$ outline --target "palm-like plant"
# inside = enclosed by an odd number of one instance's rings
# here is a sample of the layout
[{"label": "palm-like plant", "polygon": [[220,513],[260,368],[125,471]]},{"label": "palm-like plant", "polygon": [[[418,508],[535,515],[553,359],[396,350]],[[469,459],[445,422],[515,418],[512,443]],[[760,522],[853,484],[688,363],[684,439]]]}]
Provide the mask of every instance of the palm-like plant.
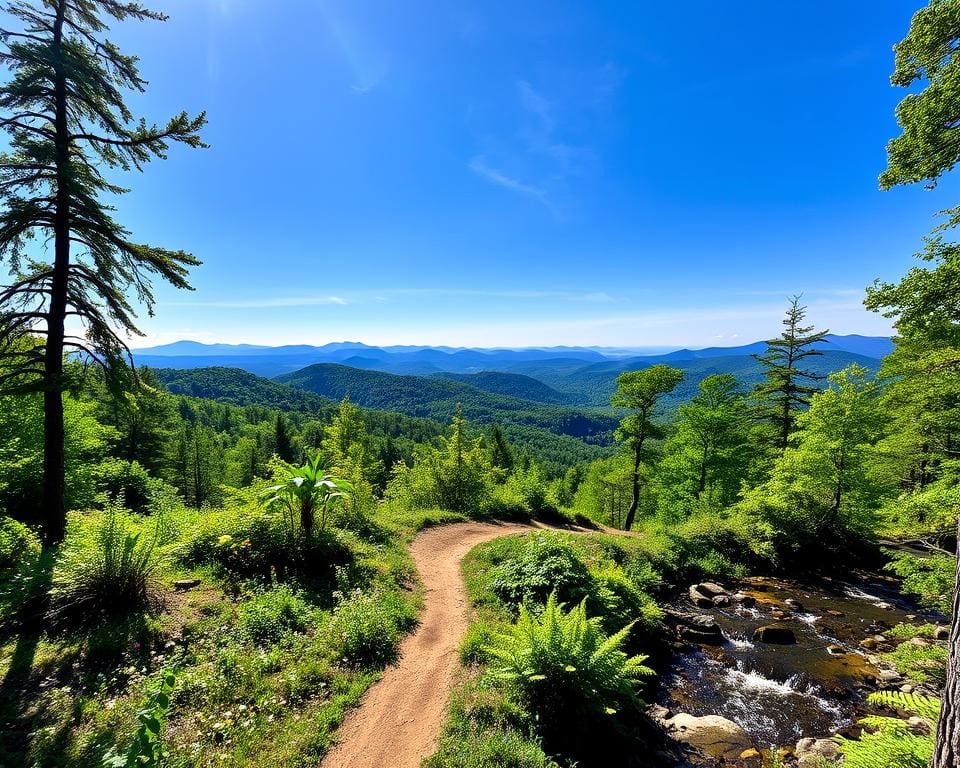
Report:
[{"label": "palm-like plant", "polygon": [[288,476],[279,484],[269,487],[264,494],[264,500],[267,507],[272,509],[281,508],[287,517],[291,530],[295,530],[299,520],[299,528],[307,538],[311,536],[319,514],[319,527],[321,531],[326,528],[327,515],[333,503],[340,498],[349,497],[353,489],[351,484],[328,473],[322,463],[320,454],[308,459],[302,467],[287,466]]}]

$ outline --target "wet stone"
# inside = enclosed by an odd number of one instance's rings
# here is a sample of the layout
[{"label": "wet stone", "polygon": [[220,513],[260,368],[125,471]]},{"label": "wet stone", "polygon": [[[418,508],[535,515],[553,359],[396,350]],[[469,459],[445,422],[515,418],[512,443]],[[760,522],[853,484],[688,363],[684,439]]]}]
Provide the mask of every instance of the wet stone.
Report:
[{"label": "wet stone", "polygon": [[790,645],[796,643],[796,637],[794,631],[788,627],[782,625],[774,624],[762,626],[755,630],[752,638],[756,641],[771,644]]}]

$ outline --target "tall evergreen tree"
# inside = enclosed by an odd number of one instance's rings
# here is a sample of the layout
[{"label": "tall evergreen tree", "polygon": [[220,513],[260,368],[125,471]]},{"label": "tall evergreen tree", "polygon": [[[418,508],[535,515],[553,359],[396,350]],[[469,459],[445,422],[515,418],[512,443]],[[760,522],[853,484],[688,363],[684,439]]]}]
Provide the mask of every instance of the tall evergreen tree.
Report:
[{"label": "tall evergreen tree", "polygon": [[615,407],[628,409],[632,412],[624,417],[616,433],[617,439],[626,443],[632,454],[632,499],[624,523],[624,529],[631,530],[640,501],[641,466],[645,457],[644,448],[648,439],[663,437],[663,427],[652,420],[658,403],[662,396],[674,390],[683,378],[683,371],[662,364],[658,364],[642,370],[621,373],[617,378],[617,390],[611,397],[611,404]]},{"label": "tall evergreen tree", "polygon": [[[0,292],[0,346],[15,372],[7,382],[44,392],[44,536],[47,544],[62,540],[65,530],[63,393],[68,386],[63,357],[72,351],[86,354],[114,378],[124,370],[125,335],[136,333],[133,301],[126,294],[153,310],[150,278],[156,275],[181,288],[187,288],[187,269],[199,262],[188,253],[140,244],[114,219],[109,199],[125,190],[104,176],[107,169],[139,170],[152,158],[164,158],[172,141],[202,147],[199,131],[206,119],[181,113],[162,126],[136,121],[124,101],[125,91],[143,91],[146,84],[138,72],[137,61],[104,37],[108,20],[163,20],[165,16],[123,0],[16,0],[5,6],[6,15],[20,24],[18,29],[0,29],[0,61],[12,71],[11,79],[0,88],[0,125],[8,134],[9,148],[0,158],[0,255],[9,262],[14,281]],[[41,337],[43,344],[28,351],[9,342],[29,333]],[[29,245],[37,239],[53,243],[52,264]],[[75,318],[82,332],[67,328],[67,317]]]},{"label": "tall evergreen tree", "polygon": [[274,450],[276,455],[283,461],[287,463],[292,463],[296,458],[292,435],[291,435],[289,426],[283,414],[278,412],[275,419],[274,426]]},{"label": "tall evergreen tree", "polygon": [[801,366],[805,359],[824,354],[815,346],[824,340],[829,331],[816,331],[812,325],[804,326],[806,307],[800,305],[800,296],[793,296],[790,301],[783,324],[785,328],[780,337],[769,340],[767,350],[764,355],[753,355],[764,367],[765,379],[754,391],[761,404],[761,416],[773,426],[773,444],[781,451],[785,450],[795,425],[797,414],[809,404],[810,396],[819,389],[811,384],[823,377]]}]

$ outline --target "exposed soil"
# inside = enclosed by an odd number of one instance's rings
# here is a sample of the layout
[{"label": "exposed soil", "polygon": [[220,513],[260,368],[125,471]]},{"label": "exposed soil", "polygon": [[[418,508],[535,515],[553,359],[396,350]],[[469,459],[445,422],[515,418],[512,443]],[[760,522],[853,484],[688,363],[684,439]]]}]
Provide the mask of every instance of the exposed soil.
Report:
[{"label": "exposed soil", "polygon": [[458,664],[457,648],[468,627],[468,601],[460,570],[460,562],[474,546],[498,537],[530,530],[529,525],[468,522],[430,528],[419,534],[409,549],[424,586],[424,606],[417,629],[401,644],[399,664],[386,670],[382,678],[364,695],[359,707],[348,716],[338,734],[338,742],[321,763],[322,768],[419,768],[421,760],[434,752],[445,717],[451,689]]}]

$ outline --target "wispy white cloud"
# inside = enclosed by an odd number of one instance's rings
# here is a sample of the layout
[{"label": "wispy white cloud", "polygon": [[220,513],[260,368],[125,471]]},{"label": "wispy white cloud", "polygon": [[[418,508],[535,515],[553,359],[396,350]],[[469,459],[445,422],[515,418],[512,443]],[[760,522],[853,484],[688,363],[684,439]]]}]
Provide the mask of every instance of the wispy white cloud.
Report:
[{"label": "wispy white cloud", "polygon": [[338,13],[329,2],[323,2],[319,5],[321,17],[327,28],[331,40],[350,73],[351,78],[350,89],[358,95],[368,94],[383,83],[389,72],[388,60],[385,52],[357,27],[349,23],[344,13]]},{"label": "wispy white cloud", "polygon": [[342,296],[315,296],[313,297],[273,297],[239,300],[207,301],[181,301],[163,302],[164,306],[177,307],[240,309],[299,307],[331,305],[346,305],[352,302]]},{"label": "wispy white cloud", "polygon": [[538,187],[509,176],[503,172],[489,166],[483,156],[476,156],[469,161],[469,169],[482,178],[496,185],[534,198],[545,204],[548,204],[545,191]]}]

